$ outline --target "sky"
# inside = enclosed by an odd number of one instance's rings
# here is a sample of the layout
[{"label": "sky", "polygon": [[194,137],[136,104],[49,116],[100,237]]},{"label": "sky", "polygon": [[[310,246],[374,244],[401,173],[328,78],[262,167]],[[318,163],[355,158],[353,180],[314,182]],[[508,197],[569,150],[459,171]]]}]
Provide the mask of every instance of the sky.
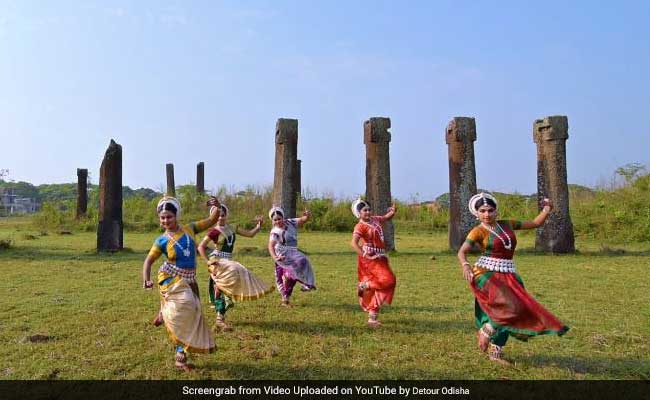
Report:
[{"label": "sky", "polygon": [[165,163],[174,163],[176,185],[196,182],[196,163],[204,161],[207,189],[271,186],[273,179],[275,125],[278,118],[298,118],[298,155],[302,162],[302,185],[312,193],[350,198],[365,192],[365,148],[363,142],[363,122],[371,117],[390,117],[392,126],[390,150],[392,195],[402,200],[428,201],[449,190],[446,126],[455,115],[476,118],[477,139],[474,145],[478,187],[495,191],[529,193],[536,192],[536,149],[531,135],[534,120],[551,115],[566,115],[570,124],[567,145],[568,182],[596,187],[610,180],[616,167],[635,162],[650,165],[650,80],[650,1],[597,2],[585,1],[560,2],[424,1],[59,1],[0,0],[0,169],[10,169],[9,179],[37,184],[76,182],[76,168],[88,168],[92,183],[97,183],[101,161],[112,138],[123,147],[123,184],[133,187],[165,188]]}]

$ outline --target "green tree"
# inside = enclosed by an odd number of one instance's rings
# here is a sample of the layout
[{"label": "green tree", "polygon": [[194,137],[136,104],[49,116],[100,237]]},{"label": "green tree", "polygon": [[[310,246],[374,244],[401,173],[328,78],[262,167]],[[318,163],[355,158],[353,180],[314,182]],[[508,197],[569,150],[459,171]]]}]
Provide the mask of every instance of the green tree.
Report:
[{"label": "green tree", "polygon": [[615,173],[625,179],[625,183],[628,185],[632,184],[636,178],[637,178],[646,170],[646,166],[640,163],[629,163],[616,169]]}]

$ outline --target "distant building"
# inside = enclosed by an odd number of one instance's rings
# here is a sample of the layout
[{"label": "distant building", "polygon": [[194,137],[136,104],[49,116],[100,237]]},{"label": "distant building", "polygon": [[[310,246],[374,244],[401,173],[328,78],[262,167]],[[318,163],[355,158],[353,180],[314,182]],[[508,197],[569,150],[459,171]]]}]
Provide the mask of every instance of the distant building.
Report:
[{"label": "distant building", "polygon": [[15,189],[11,188],[7,188],[3,189],[0,189],[0,214],[7,215],[17,214],[34,213],[40,210],[40,204],[36,202],[34,198],[22,198],[15,194]]}]

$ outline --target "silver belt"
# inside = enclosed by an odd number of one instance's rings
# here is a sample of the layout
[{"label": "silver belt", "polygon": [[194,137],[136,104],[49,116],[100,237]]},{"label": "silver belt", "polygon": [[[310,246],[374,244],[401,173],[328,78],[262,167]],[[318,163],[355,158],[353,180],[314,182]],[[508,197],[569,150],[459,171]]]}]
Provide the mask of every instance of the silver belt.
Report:
[{"label": "silver belt", "polygon": [[290,246],[279,244],[277,244],[276,247],[276,252],[280,252],[283,253],[287,251],[288,250],[296,250],[299,248],[296,246]]},{"label": "silver belt", "polygon": [[188,269],[180,268],[173,264],[166,262],[165,261],[161,267],[160,266],[159,272],[163,272],[173,276],[180,276],[184,279],[192,282],[196,282],[196,273],[195,268]]},{"label": "silver belt", "polygon": [[504,259],[486,256],[480,256],[474,265],[491,271],[509,273],[516,273],[516,269],[513,260],[509,259]]},{"label": "silver belt", "polygon": [[[370,259],[375,259],[381,257],[386,257],[386,252],[384,248],[378,248],[364,244],[363,247],[363,257]],[[372,255],[365,255],[369,253],[375,253]]]},{"label": "silver belt", "polygon": [[232,260],[232,253],[228,252],[224,252],[219,250],[215,250],[210,253],[210,256],[214,256],[214,257],[227,259]]}]

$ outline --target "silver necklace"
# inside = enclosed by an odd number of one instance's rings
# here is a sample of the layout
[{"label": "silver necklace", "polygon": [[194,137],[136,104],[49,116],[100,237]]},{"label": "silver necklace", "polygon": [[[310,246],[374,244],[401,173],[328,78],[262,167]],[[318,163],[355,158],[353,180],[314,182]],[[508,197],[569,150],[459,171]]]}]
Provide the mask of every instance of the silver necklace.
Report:
[{"label": "silver necklace", "polygon": [[180,243],[179,243],[167,232],[166,234],[168,238],[172,241],[174,245],[178,245],[182,252],[185,257],[190,257],[191,253],[190,248],[190,241],[189,237],[185,232],[181,238],[184,236],[187,237],[187,247],[183,248]]},{"label": "silver necklace", "polygon": [[482,222],[481,225],[489,231],[503,243],[505,249],[510,250],[512,247],[512,242],[510,237],[500,225],[497,221],[496,225],[499,229],[505,236],[506,240],[505,240],[494,230],[487,224]]},{"label": "silver necklace", "polygon": [[371,227],[374,231],[378,233],[382,242],[384,242],[383,228],[382,228],[380,224],[371,219],[371,223],[369,223],[365,221],[362,220],[361,222]]},{"label": "silver necklace", "polygon": [[234,232],[230,227],[229,225],[223,225],[221,230],[217,229],[221,232],[228,247],[232,247],[234,242],[235,237]]}]

